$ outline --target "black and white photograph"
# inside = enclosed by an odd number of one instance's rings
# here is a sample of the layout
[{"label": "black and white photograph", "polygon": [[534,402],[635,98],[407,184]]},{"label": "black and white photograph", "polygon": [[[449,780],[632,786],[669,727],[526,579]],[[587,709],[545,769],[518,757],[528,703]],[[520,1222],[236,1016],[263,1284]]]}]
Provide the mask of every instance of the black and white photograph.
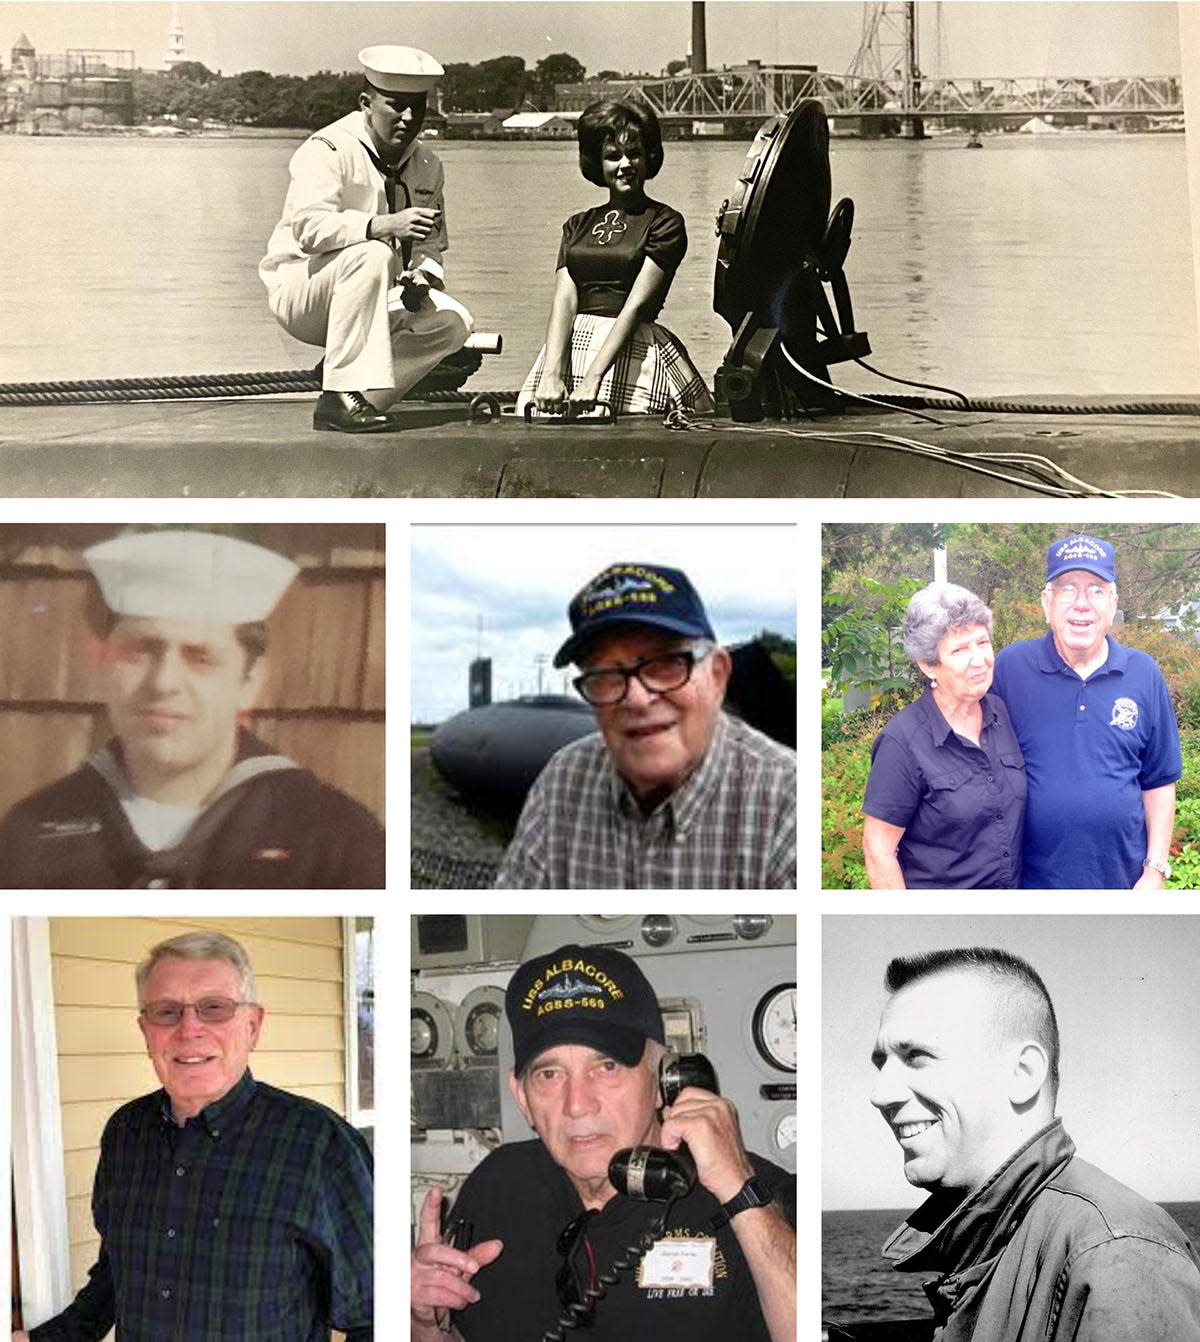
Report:
[{"label": "black and white photograph", "polygon": [[1200,918],[1117,911],[1087,915],[826,915],[822,921],[822,1312],[826,1342],[945,1342],[1194,1337],[1200,1329],[1200,1154],[1196,1142],[1200,1102],[1193,1027],[1200,1001],[1195,965],[1200,949]]},{"label": "black and white photograph", "polygon": [[[0,3],[0,170],[4,235],[22,240],[5,273],[6,326],[0,341],[0,459],[11,494],[403,496],[982,496],[1191,495],[1200,368],[1184,113],[1187,4],[1071,1],[875,3],[421,3]],[[103,448],[106,472],[87,469]]]}]

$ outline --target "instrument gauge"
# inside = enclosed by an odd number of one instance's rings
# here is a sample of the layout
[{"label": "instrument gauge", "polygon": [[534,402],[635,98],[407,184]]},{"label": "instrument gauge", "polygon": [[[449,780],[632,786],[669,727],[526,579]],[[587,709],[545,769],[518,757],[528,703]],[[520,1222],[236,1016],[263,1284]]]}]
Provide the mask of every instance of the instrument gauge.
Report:
[{"label": "instrument gauge", "polygon": [[793,1113],[788,1113],[780,1117],[774,1127],[773,1138],[776,1149],[785,1152],[796,1145],[797,1137],[797,1115]]},{"label": "instrument gauge", "polygon": [[454,1028],[459,1054],[466,1058],[494,1058],[498,1054],[501,1021],[504,1007],[504,993],[497,986],[484,985],[470,991],[456,1009]]},{"label": "instrument gauge", "polygon": [[429,993],[417,992],[413,994],[410,1015],[410,1058],[413,1063],[429,1066],[444,1067],[448,1065],[454,1048],[454,1025],[449,1011],[442,1001]]},{"label": "instrument gauge", "polygon": [[764,994],[755,1008],[752,1024],[753,1041],[761,1057],[771,1066],[781,1071],[796,1072],[797,1040],[795,997],[795,983],[777,985]]},{"label": "instrument gauge", "polygon": [[738,937],[745,940],[757,940],[767,933],[773,925],[773,918],[769,915],[739,914],[734,916],[733,923],[733,928]]}]

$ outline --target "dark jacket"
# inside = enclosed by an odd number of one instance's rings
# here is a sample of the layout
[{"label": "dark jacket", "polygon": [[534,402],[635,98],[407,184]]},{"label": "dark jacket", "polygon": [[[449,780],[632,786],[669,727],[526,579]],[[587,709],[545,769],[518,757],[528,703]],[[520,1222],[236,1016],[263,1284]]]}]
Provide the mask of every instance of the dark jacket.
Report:
[{"label": "dark jacket", "polygon": [[123,780],[118,747],[104,747],[76,771],[18,803],[0,823],[0,888],[382,888],[385,880],[383,828],[365,808],[246,732],[240,733],[237,760],[220,792],[174,848],[150,851],[135,834],[120,803]]},{"label": "dark jacket", "polygon": [[1179,1226],[1160,1208],[1079,1158],[1058,1119],[1024,1145],[977,1190],[956,1205],[940,1193],[927,1200],[883,1247],[899,1271],[940,1273],[939,1278],[925,1286],[940,1327],[933,1335],[940,1342],[1194,1342],[1200,1341],[1200,1260]]}]

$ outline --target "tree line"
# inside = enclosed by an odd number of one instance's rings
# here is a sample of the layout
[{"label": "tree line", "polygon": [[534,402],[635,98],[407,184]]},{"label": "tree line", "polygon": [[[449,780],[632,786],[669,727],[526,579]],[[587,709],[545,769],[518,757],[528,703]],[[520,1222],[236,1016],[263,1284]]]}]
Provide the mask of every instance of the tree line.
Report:
[{"label": "tree line", "polygon": [[[275,75],[257,69],[226,76],[194,61],[182,61],[169,72],[135,71],[133,81],[134,118],[138,123],[168,117],[262,127],[316,129],[353,108],[362,86],[362,72],[321,72],[307,77]],[[580,82],[587,74],[584,65],[568,53],[554,53],[539,60],[531,70],[520,56],[502,56],[475,63],[452,63],[439,85],[442,112],[511,110],[527,106],[549,111],[553,105],[555,84]],[[619,78],[616,71],[601,71],[597,78]]]}]

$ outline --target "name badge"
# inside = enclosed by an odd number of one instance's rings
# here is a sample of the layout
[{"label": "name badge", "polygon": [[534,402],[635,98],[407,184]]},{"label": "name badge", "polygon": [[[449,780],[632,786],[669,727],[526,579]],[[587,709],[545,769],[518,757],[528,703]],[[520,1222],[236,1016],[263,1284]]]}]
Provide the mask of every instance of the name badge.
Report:
[{"label": "name badge", "polygon": [[645,1289],[712,1289],[716,1242],[711,1238],[677,1238],[669,1237],[658,1241],[642,1259],[638,1271],[638,1285]]}]

